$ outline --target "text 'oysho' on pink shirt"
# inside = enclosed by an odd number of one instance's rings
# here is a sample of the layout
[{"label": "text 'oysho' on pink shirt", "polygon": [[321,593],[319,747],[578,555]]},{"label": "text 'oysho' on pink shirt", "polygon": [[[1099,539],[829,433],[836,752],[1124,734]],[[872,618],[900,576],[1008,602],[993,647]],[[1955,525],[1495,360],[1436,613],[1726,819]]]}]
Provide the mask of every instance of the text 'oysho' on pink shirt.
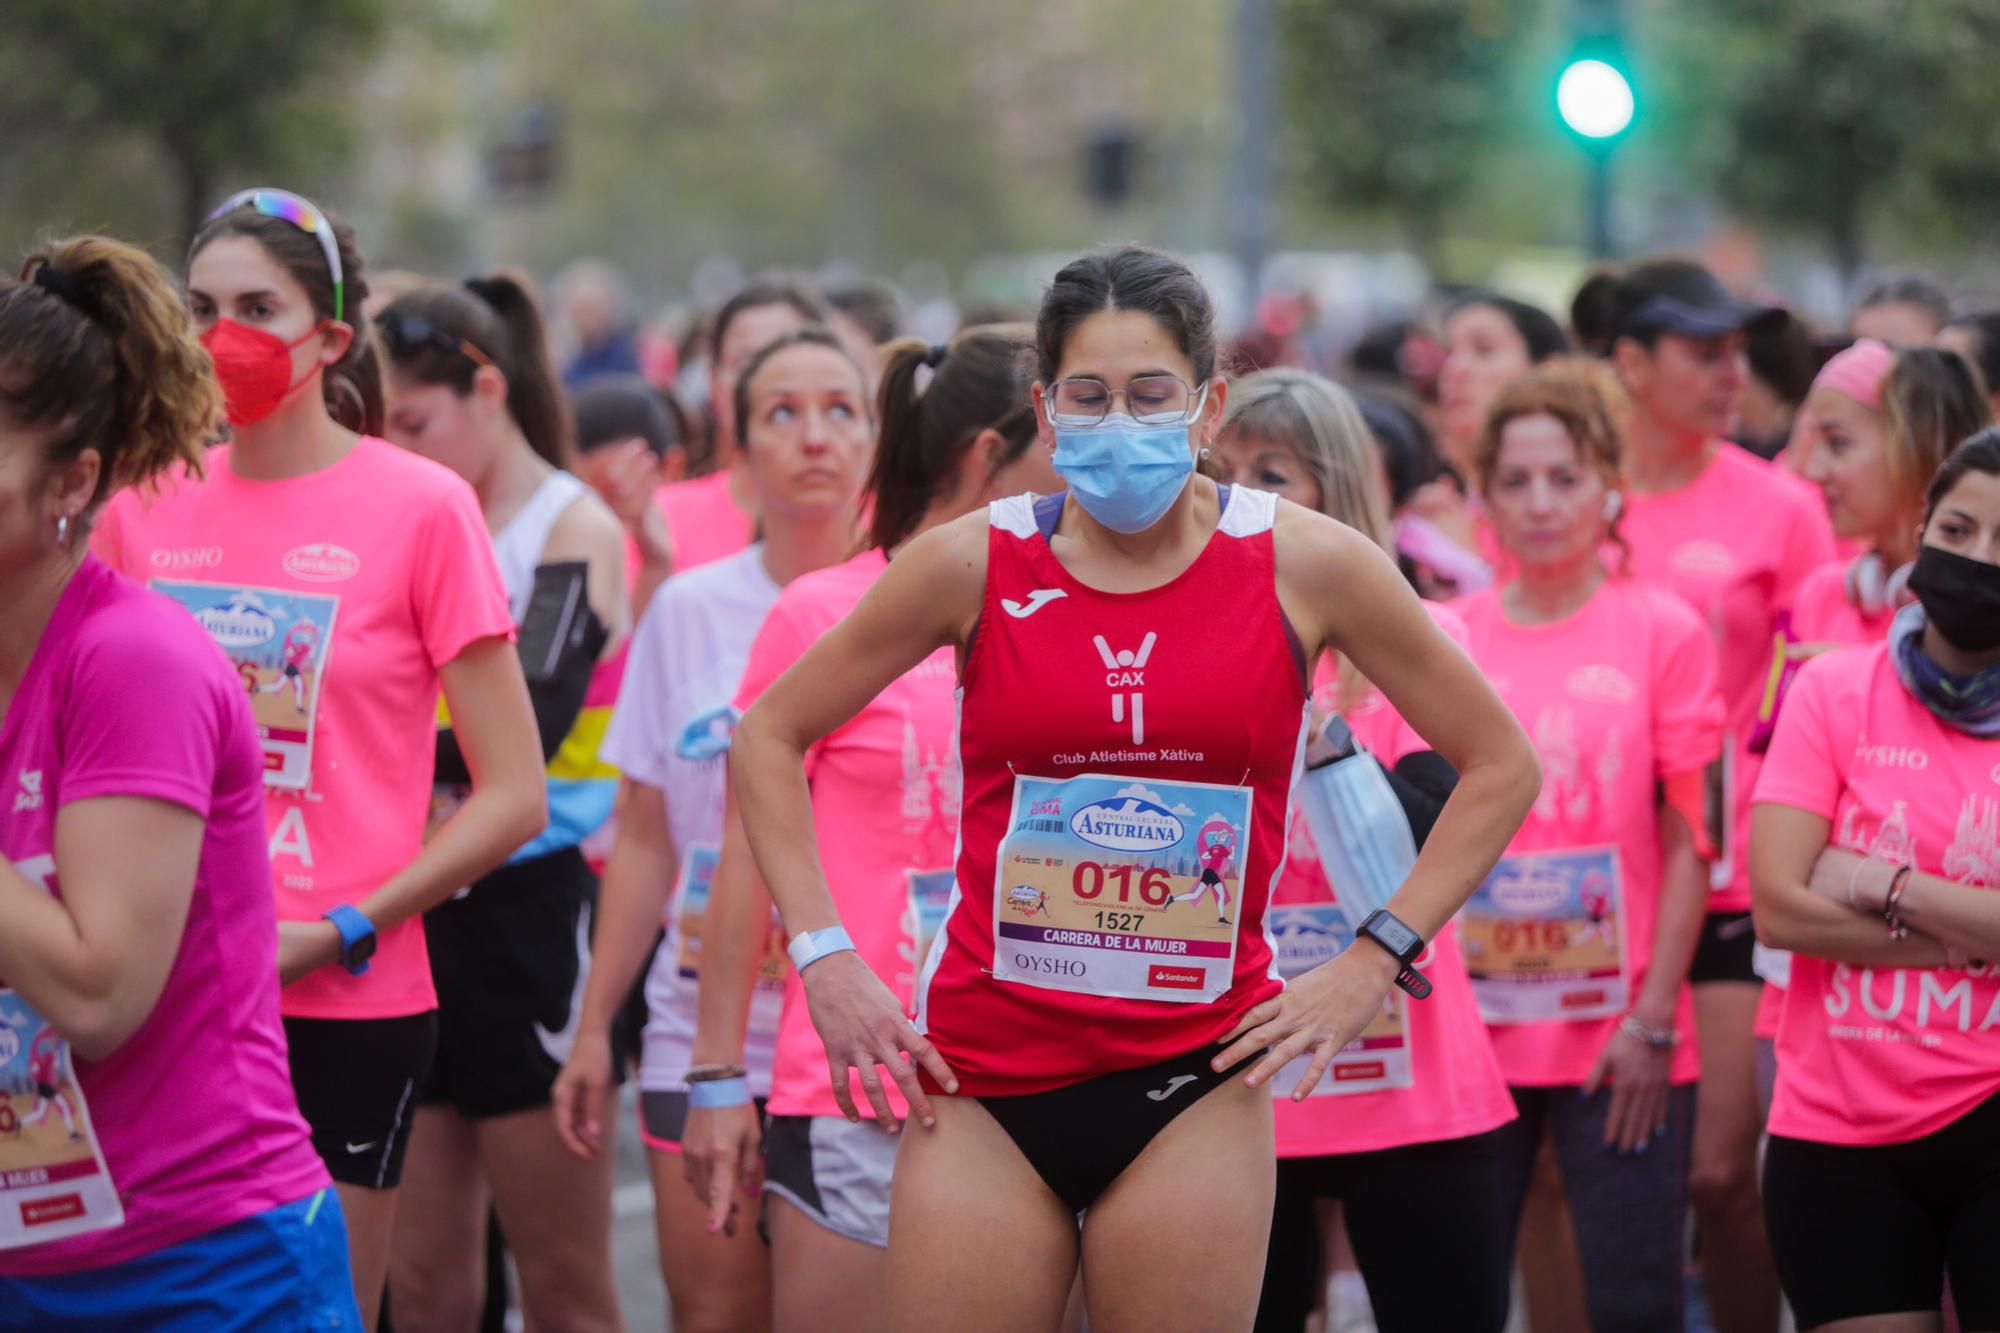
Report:
[{"label": "text 'oysho' on pink shirt", "polygon": [[[1622,950],[1630,997],[1636,1000],[1648,971],[1662,892],[1657,784],[1709,765],[1721,746],[1721,706],[1715,692],[1714,652],[1702,624],[1671,594],[1636,580],[1608,578],[1579,611],[1558,622],[1523,627],[1508,619],[1497,586],[1454,604],[1468,625],[1471,655],[1535,743],[1544,773],[1542,790],[1506,855],[1614,846],[1623,893]],[[1509,1083],[1521,1086],[1569,1086],[1583,1083],[1620,1018],[1493,1023],[1493,1045]],[[1674,1054],[1671,1076],[1675,1083],[1692,1082],[1699,1074],[1689,991],[1682,986],[1674,1025],[1684,1038]]]},{"label": "text 'oysho' on pink shirt", "polygon": [[[1970,885],[2000,889],[2000,740],[1975,738],[1940,723],[1901,683],[1886,642],[1827,653],[1807,664],[1785,700],[1755,800],[1793,807],[1828,820],[1830,844]],[[1936,1132],[2000,1091],[2000,967],[1864,968],[1795,953],[1778,1035],[1778,1078],[1768,1127],[1773,1134],[1834,1144],[1873,1145],[1908,1141]]]},{"label": "text 'oysho' on pink shirt", "polygon": [[206,824],[185,926],[161,995],[138,1029],[102,1061],[73,1057],[78,1086],[125,1216],[121,1226],[0,1252],[0,1277],[47,1276],[119,1264],[300,1198],[329,1183],[295,1103],[278,1007],[275,918],[264,833],[261,767],[254,725],[235,673],[181,610],[87,557],[60,599],[0,729],[0,769],[8,796],[0,808],[0,855],[60,898],[62,869],[54,861],[56,824],[63,807],[93,798],[138,797],[194,811]]},{"label": "text 'oysho' on pink shirt", "polygon": [[1675,591],[1707,626],[1717,647],[1717,681],[1724,708],[1722,826],[1714,831],[1719,852],[1711,911],[1750,910],[1747,846],[1749,799],[1762,758],[1748,750],[1771,661],[1776,620],[1805,576],[1834,556],[1830,529],[1821,498],[1807,485],[1728,442],[1717,441],[1712,457],[1695,480],[1677,491],[1662,493],[1625,492],[1620,532],[1630,546],[1632,573]]},{"label": "text 'oysho' on pink shirt", "polygon": [[[905,673],[847,722],[816,743],[805,757],[819,851],[836,910],[862,959],[908,1008],[913,1002],[920,929],[912,903],[911,875],[951,870],[961,802],[953,652],[946,647]],[[888,566],[880,550],[870,550],[843,564],[801,576],[780,593],[757,636],[734,703],[745,711],[797,658],[852,609]],[[789,972],[778,1033],[769,1109],[775,1115],[840,1116],[828,1076],[827,1056],[809,1016],[801,979]],[[873,1114],[857,1080],[852,1081],[853,1099],[864,1115]],[[906,1109],[891,1084],[889,1098],[899,1117]]]},{"label": "text 'oysho' on pink shirt", "polygon": [[[430,806],[440,669],[480,639],[512,639],[515,631],[487,529],[471,488],[448,469],[378,439],[363,436],[340,461],[310,474],[278,480],[251,480],[233,473],[227,445],[208,452],[203,479],[180,474],[155,496],[123,491],[105,508],[92,543],[103,560],[186,605],[235,663],[253,705],[266,750],[268,843],[281,920],[319,920],[331,907],[363,900],[418,856]],[[283,990],[287,1016],[349,1020],[406,1016],[436,1007],[420,917],[384,932],[369,971],[359,977],[325,966]],[[296,673],[283,667],[283,644],[300,627],[309,627],[320,645],[314,662]]]}]

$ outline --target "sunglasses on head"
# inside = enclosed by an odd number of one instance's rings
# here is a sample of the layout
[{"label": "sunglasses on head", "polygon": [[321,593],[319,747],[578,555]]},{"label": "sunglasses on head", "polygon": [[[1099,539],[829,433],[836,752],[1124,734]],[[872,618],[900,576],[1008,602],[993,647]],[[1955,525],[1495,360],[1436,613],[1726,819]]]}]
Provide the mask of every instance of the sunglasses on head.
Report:
[{"label": "sunglasses on head", "polygon": [[428,347],[460,354],[479,366],[493,367],[494,361],[468,340],[453,334],[423,316],[405,312],[388,311],[376,318],[376,327],[394,358],[402,359]]},{"label": "sunglasses on head", "polygon": [[314,237],[320,245],[328,264],[333,288],[333,321],[340,322],[344,315],[344,273],[332,227],[321,210],[302,196],[283,190],[271,188],[255,188],[233,194],[211,213],[206,221],[210,222],[240,207],[248,206],[261,215],[279,219]]}]

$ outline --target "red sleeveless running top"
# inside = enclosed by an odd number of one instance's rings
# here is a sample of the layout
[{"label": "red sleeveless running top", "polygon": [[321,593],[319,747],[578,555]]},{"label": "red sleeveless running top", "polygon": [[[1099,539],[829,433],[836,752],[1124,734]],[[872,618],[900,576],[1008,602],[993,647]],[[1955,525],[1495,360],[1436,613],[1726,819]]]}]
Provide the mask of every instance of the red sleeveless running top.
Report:
[{"label": "red sleeveless running top", "polygon": [[[985,598],[959,689],[963,802],[954,892],[918,985],[917,1020],[973,1096],[1028,1094],[1170,1059],[1219,1040],[1251,1008],[1281,990],[1264,910],[1284,860],[1290,793],[1302,754],[1307,716],[1303,652],[1276,598],[1272,493],[1223,486],[1220,525],[1189,569],[1163,587],[1125,595],[1094,590],[1070,575],[1048,546],[1066,497],[1021,495],[991,504]],[[1217,820],[1231,824],[1244,849],[1218,885],[1197,839]]]}]

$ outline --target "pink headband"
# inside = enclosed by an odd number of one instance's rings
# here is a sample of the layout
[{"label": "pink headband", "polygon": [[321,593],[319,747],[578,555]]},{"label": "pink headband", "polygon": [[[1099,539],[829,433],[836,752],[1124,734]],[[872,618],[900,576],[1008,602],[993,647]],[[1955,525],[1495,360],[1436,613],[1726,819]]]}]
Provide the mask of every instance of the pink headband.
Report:
[{"label": "pink headband", "polygon": [[1889,346],[1879,341],[1863,338],[1833,356],[1820,371],[1813,383],[1813,388],[1833,388],[1873,411],[1882,410],[1882,389],[1896,354]]}]

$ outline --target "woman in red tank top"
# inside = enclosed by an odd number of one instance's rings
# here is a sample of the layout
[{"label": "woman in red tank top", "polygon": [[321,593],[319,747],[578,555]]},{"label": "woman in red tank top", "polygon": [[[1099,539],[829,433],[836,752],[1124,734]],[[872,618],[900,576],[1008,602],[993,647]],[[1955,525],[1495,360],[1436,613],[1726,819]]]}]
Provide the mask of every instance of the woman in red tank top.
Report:
[{"label": "woman in red tank top", "polygon": [[[844,1111],[851,1067],[885,1129],[898,1130],[879,1069],[886,1068],[926,1130],[901,1146],[891,1200],[888,1298],[894,1328],[1054,1327],[1081,1261],[1093,1325],[1224,1328],[1251,1322],[1272,1202],[1274,1152],[1268,1078],[1301,1053],[1314,1057],[1295,1094],[1302,1097],[1399,980],[1415,993],[1429,987],[1408,965],[1490,868],[1537,793],[1539,772],[1526,738],[1378,548],[1352,530],[1264,493],[1191,477],[1196,455],[1215,439],[1225,401],[1208,294],[1179,260],[1132,246],[1082,257],[1058,273],[1037,321],[1036,422],[1069,493],[1011,498],[911,541],[846,620],[824,635],[746,714],[732,745],[733,779],[748,837],[780,910]],[[958,653],[963,800],[955,890],[918,986],[916,1024],[847,942],[818,864],[802,762],[807,747],[942,645]],[[1305,663],[1339,650],[1373,679],[1398,681],[1391,702],[1463,776],[1407,883],[1366,927],[1373,941],[1287,983],[1279,981],[1263,915],[1279,870],[1306,718]],[[1189,893],[1204,880],[1228,903],[1225,920]]]}]

